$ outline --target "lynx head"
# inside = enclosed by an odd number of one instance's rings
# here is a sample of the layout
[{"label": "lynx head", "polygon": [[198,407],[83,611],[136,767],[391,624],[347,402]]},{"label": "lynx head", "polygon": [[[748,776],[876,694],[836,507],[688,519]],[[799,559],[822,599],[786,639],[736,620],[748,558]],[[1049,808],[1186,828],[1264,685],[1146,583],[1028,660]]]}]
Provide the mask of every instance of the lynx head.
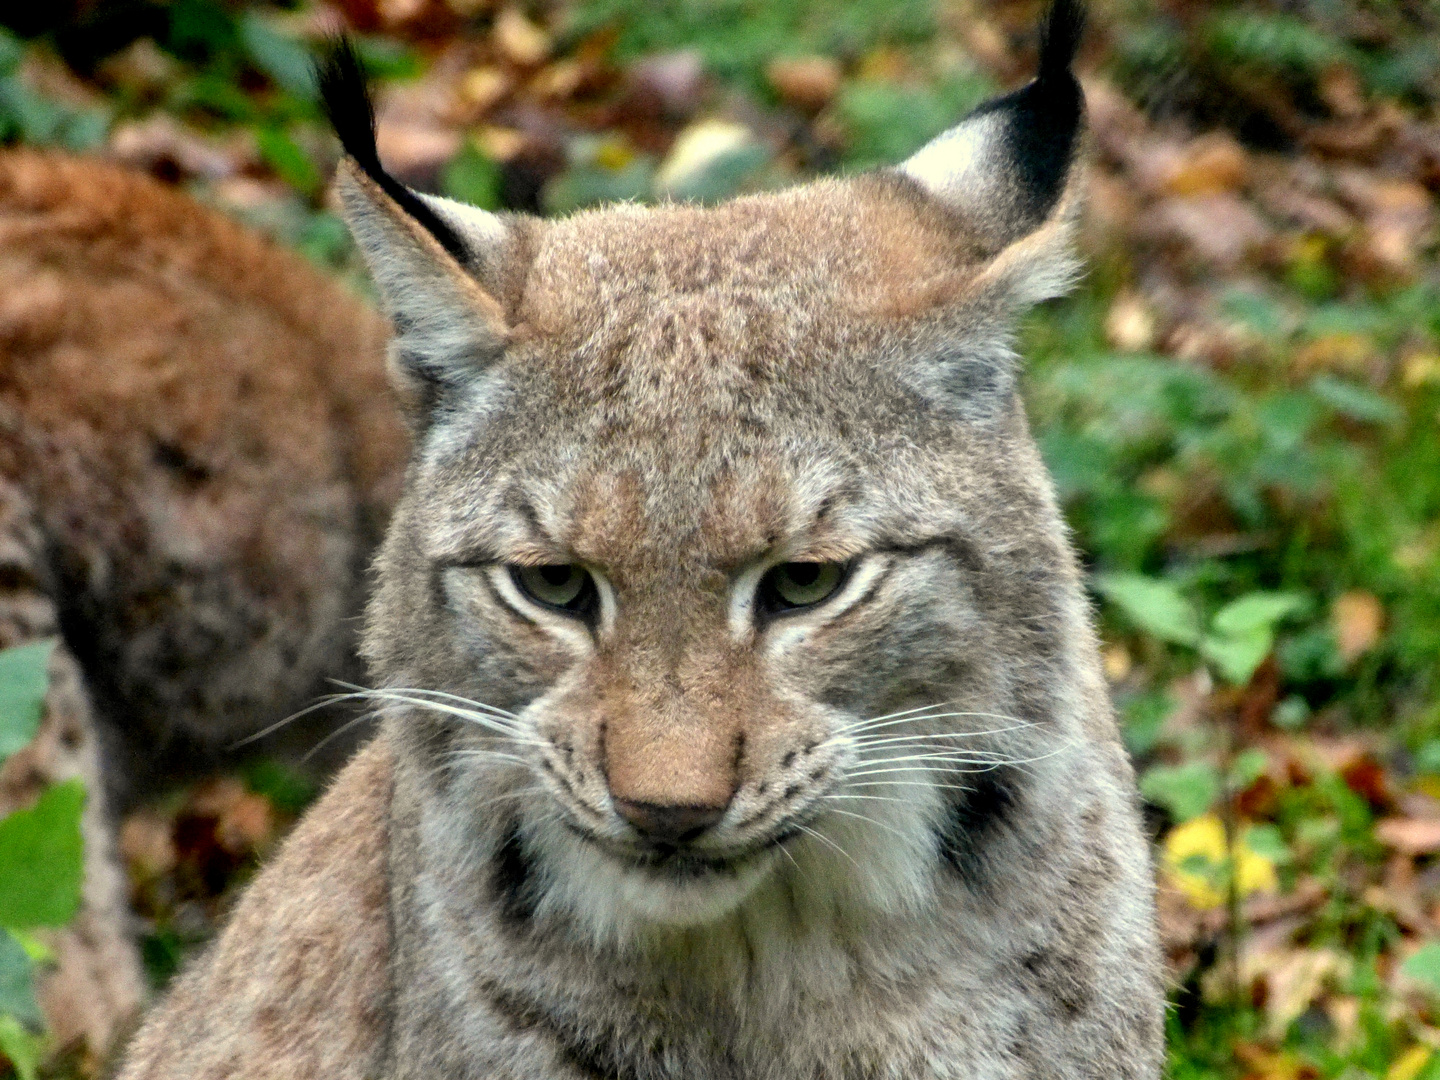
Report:
[{"label": "lynx head", "polygon": [[324,73],[325,98],[348,153],[337,180],[345,211],[396,328],[391,366],[417,436],[407,485],[379,563],[366,646],[401,756],[429,788],[441,842],[513,918],[557,920],[603,939],[659,926],[713,924],[776,888],[824,890],[828,907],[911,909],[976,876],[1004,842],[1007,816],[1045,775],[1079,768],[1062,749],[1107,729],[1092,640],[1072,558],[1016,393],[1011,337],[1016,315],[1070,283],[1082,93],[1069,68],[1082,21],[1078,3],[1060,0],[1047,22],[1038,79],[979,110],[898,167],[706,207],[618,205],[551,222],[491,213],[407,190],[380,168],[358,67],[342,49]]}]

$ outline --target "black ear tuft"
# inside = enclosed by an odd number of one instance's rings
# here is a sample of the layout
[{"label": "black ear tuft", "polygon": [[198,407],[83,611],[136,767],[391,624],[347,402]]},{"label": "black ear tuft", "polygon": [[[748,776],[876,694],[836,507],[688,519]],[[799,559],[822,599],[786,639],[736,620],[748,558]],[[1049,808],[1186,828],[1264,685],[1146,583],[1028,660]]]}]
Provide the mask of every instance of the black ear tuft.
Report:
[{"label": "black ear tuft", "polygon": [[349,39],[341,35],[328,42],[317,65],[317,80],[323,108],[341,142],[344,151],[397,205],[432,235],[448,253],[464,266],[471,254],[459,235],[413,192],[385,171],[379,160],[375,135],[375,116],[361,61]]},{"label": "black ear tuft", "polygon": [[1014,174],[1014,208],[1020,218],[1036,225],[1050,213],[1063,191],[1078,142],[1084,111],[1083,92],[1070,66],[1080,44],[1086,18],[1084,0],[1055,0],[1042,27],[1039,71],[1033,81],[1017,91],[981,106],[974,114],[1005,113],[1005,155]]},{"label": "black ear tuft", "polygon": [[1074,80],[1070,68],[1078,50],[1085,26],[1087,12],[1082,0],[1056,0],[1041,28],[1041,38],[1038,82],[1052,82]]}]

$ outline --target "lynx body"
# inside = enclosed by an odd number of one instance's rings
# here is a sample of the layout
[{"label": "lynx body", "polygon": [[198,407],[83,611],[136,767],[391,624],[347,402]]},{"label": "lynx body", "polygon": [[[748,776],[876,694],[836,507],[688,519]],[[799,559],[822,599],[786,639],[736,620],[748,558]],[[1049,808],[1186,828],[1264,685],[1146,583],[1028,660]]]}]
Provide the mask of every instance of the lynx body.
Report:
[{"label": "lynx body", "polygon": [[38,988],[55,1047],[99,1061],[144,1000],[144,981],[108,811],[181,762],[193,763],[299,708],[356,662],[347,617],[360,611],[362,572],[380,537],[405,462],[407,435],[384,382],[385,322],[306,263],[171,187],[103,162],[25,150],[0,152],[0,648],[54,637],[45,715],[35,740],[0,764],[0,816],[33,803],[47,784],[77,776],[86,781],[84,900],[78,917],[48,938],[56,958]]},{"label": "lynx body", "polygon": [[244,899],[224,940],[188,974],[136,1042],[124,1077],[466,1077],[490,1080],[670,1080],[1154,1078],[1160,1069],[1162,1001],[1148,860],[1129,765],[1116,733],[1076,562],[1016,392],[1010,337],[1017,313],[1069,285],[1081,100],[1070,66],[1080,16],[1064,2],[1050,16],[1038,80],[981,110],[897,169],[703,207],[610,208],[551,223],[497,216],[403,190],[376,162],[355,68],[341,54],[325,80],[333,117],[350,154],[339,180],[349,219],[398,327],[392,365],[416,431],[416,452],[379,564],[365,641],[385,725]]}]

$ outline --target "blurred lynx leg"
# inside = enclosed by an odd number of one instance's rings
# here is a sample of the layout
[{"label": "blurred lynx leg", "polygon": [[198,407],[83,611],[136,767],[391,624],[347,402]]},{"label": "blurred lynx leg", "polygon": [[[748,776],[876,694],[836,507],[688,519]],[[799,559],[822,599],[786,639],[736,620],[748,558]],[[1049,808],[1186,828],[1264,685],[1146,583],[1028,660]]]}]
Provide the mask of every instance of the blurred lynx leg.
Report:
[{"label": "blurred lynx leg", "polygon": [[[36,993],[56,1048],[76,1052],[93,1062],[101,1060],[143,1001],[145,987],[138,952],[128,930],[125,880],[115,858],[113,825],[107,804],[94,717],[81,670],[72,653],[61,643],[49,657],[49,686],[40,727],[32,743],[0,764],[0,816],[31,806],[48,786],[78,777],[88,792],[81,825],[85,848],[85,876],[80,911],[65,928],[40,932],[54,954],[55,965],[45,968]],[[58,635],[56,607],[42,585],[41,536],[27,497],[11,482],[0,480],[0,648],[7,648]]]}]

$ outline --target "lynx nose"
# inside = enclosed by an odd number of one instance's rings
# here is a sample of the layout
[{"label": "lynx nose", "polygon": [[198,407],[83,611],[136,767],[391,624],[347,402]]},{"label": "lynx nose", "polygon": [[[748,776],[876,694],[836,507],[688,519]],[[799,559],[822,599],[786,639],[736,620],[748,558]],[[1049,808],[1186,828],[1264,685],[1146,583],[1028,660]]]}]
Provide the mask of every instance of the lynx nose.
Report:
[{"label": "lynx nose", "polygon": [[725,812],[725,806],[664,805],[613,798],[613,803],[618,813],[651,843],[663,845],[678,845],[692,842],[721,819]]}]

